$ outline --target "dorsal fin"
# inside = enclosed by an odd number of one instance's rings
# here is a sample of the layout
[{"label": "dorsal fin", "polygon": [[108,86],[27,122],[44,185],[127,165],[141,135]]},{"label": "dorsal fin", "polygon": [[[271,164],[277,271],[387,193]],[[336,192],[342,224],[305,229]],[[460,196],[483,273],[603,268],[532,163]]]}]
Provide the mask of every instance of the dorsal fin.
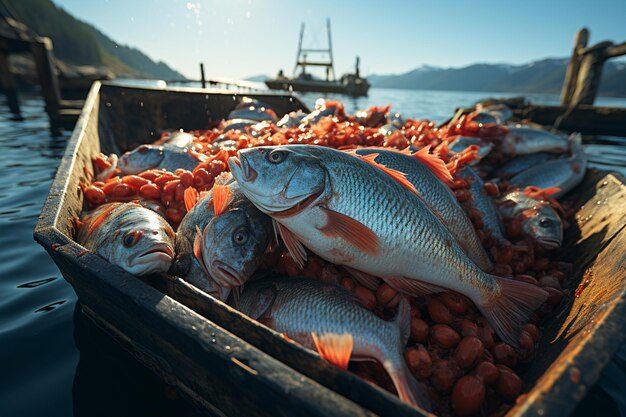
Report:
[{"label": "dorsal fin", "polygon": [[311,334],[315,346],[321,357],[342,369],[346,370],[353,350],[353,336],[349,333],[342,334],[332,333],[317,334],[313,332]]},{"label": "dorsal fin", "polygon": [[87,235],[88,236],[98,227],[106,220],[110,213],[118,207],[119,203],[114,203],[104,209],[102,213],[100,213],[97,217],[90,221],[88,226]]},{"label": "dorsal fin", "polygon": [[541,188],[534,186],[529,186],[524,189],[523,194],[531,198],[537,199],[540,198],[548,197],[560,191],[560,187],[553,187],[541,189]]},{"label": "dorsal fin", "polygon": [[378,153],[373,153],[366,155],[361,155],[353,153],[364,161],[378,168],[384,172],[402,185],[406,188],[413,192],[417,193],[417,191],[411,182],[406,178],[406,174],[400,171],[386,167],[386,166],[375,161],[378,156]]},{"label": "dorsal fin", "polygon": [[443,160],[435,155],[429,153],[430,145],[428,145],[414,153],[412,156],[417,159],[421,162],[438,178],[443,182],[447,184],[452,182],[453,178],[447,167]]},{"label": "dorsal fin", "polygon": [[195,206],[199,199],[199,194],[196,188],[192,187],[188,187],[184,192],[184,201],[187,212],[191,211],[191,209]]},{"label": "dorsal fin", "polygon": [[218,184],[213,187],[213,196],[212,196],[215,218],[221,214],[226,211],[226,209],[231,201],[233,196],[231,189],[227,186]]}]

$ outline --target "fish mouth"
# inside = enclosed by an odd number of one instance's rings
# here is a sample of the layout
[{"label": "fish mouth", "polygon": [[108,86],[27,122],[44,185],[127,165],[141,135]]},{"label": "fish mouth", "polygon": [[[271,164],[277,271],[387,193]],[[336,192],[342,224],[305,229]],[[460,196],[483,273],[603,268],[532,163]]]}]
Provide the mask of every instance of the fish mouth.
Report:
[{"label": "fish mouth", "polygon": [[245,282],[245,278],[241,276],[239,272],[234,268],[227,264],[218,260],[214,260],[211,265],[211,274],[215,280],[221,287],[232,288],[242,286]]},{"label": "fish mouth", "polygon": [[239,169],[243,176],[242,180],[252,183],[257,178],[258,174],[251,166],[248,161],[243,155],[239,154],[238,156],[234,156],[228,159],[229,164],[232,170],[233,165],[236,165]]},{"label": "fish mouth", "polygon": [[537,242],[541,248],[548,250],[553,250],[557,249],[561,247],[561,241],[558,239],[554,238],[542,237],[544,238],[539,238],[538,237]]},{"label": "fish mouth", "polygon": [[147,251],[142,253],[135,258],[137,260],[141,260],[141,263],[147,263],[146,260],[150,261],[157,260],[167,260],[171,261],[174,257],[174,252],[169,246],[165,245],[159,245]]},{"label": "fish mouth", "polygon": [[174,258],[174,252],[168,245],[159,245],[138,255],[131,259],[126,270],[135,275],[142,275],[165,272],[169,269]]}]

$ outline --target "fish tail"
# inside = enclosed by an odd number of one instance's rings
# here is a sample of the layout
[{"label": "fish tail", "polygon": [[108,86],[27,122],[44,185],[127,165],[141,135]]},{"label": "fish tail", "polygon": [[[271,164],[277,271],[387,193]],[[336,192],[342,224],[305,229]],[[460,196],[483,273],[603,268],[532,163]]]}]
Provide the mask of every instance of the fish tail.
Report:
[{"label": "fish tail", "polygon": [[503,341],[513,346],[518,346],[521,329],[527,322],[531,314],[543,304],[547,298],[547,293],[542,289],[534,285],[523,282],[502,278],[495,276],[489,276],[496,280],[501,290],[499,295],[491,298],[485,303],[478,306]]},{"label": "fish tail", "polygon": [[400,399],[414,406],[429,412],[431,411],[431,404],[424,389],[411,373],[403,358],[399,367],[385,366],[391,378]]}]

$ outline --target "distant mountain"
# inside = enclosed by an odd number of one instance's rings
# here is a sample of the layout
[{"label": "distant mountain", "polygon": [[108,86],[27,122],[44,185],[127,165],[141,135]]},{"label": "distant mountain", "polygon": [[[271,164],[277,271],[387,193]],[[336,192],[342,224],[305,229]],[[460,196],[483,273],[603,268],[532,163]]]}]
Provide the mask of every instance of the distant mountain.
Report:
[{"label": "distant mountain", "polygon": [[[475,64],[460,68],[442,68],[430,66],[423,66],[402,74],[380,75],[371,75],[367,77],[373,87],[390,88],[465,91],[494,92],[545,93],[560,93],[568,62],[567,58],[549,58],[522,65],[494,64]],[[605,65],[599,94],[605,95],[626,97],[626,63],[609,61]]]},{"label": "distant mountain", "polygon": [[[91,25],[75,18],[63,9],[57,6],[50,0],[8,0],[3,2],[14,15],[16,19],[22,22],[39,35],[50,37],[53,41],[55,57],[67,63],[77,65],[86,65],[108,68],[118,76],[172,79],[186,79],[183,75],[171,68],[163,62],[155,62],[143,53],[132,47],[123,45],[113,40]],[[107,7],[104,3],[101,7]]]},{"label": "distant mountain", "polygon": [[259,82],[264,82],[267,80],[271,79],[272,78],[266,75],[255,75],[257,76],[253,76],[245,78],[246,81]]}]

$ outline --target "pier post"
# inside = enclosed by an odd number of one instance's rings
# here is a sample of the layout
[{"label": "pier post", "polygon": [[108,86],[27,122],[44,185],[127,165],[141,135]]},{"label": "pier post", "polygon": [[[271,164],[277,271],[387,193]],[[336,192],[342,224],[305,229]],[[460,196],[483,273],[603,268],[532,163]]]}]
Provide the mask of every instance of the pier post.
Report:
[{"label": "pier post", "polygon": [[18,94],[17,83],[14,75],[10,69],[7,52],[4,50],[0,50],[0,88],[7,98],[8,105],[14,120],[22,120]]},{"label": "pier post", "polygon": [[205,76],[204,67],[203,63],[200,63],[201,82],[201,85],[203,89],[206,88],[206,81]]},{"label": "pier post", "polygon": [[571,58],[567,68],[561,94],[560,102],[562,106],[567,106],[570,104],[574,90],[576,86],[576,81],[578,76],[580,65],[580,51],[584,49],[587,45],[589,37],[589,30],[586,28],[582,28],[575,34],[574,46]]}]

